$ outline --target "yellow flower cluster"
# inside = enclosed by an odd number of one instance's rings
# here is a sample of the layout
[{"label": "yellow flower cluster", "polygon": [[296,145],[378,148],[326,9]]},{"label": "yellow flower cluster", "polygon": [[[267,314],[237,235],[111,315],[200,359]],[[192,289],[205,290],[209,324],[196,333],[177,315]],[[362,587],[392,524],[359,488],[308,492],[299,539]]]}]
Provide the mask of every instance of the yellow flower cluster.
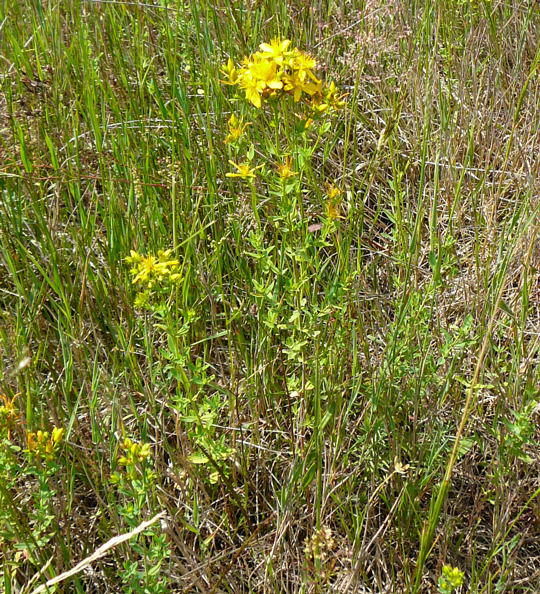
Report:
[{"label": "yellow flower cluster", "polygon": [[150,290],[155,283],[167,279],[173,281],[180,279],[180,275],[177,271],[179,267],[178,260],[170,258],[172,250],[162,250],[158,251],[157,256],[151,255],[144,256],[132,250],[126,261],[133,266],[130,271],[133,278],[132,280],[133,284],[143,285]]},{"label": "yellow flower cluster", "polygon": [[53,460],[62,439],[65,430],[62,428],[55,427],[50,435],[48,431],[39,430],[36,432],[27,432],[27,451],[31,454],[45,459],[49,461]]},{"label": "yellow flower cluster", "polygon": [[316,77],[314,70],[317,65],[316,61],[313,57],[297,48],[290,48],[291,40],[274,39],[269,43],[261,43],[259,51],[243,59],[240,66],[236,67],[231,58],[221,69],[227,79],[222,82],[231,85],[235,85],[244,90],[246,98],[257,108],[261,108],[263,100],[270,96],[291,95],[297,103],[304,95],[311,99],[312,106],[316,111],[325,112],[332,107],[336,108],[344,105],[343,98],[339,96],[334,84],[324,85],[322,81]]},{"label": "yellow flower cluster", "polygon": [[326,186],[326,193],[327,199],[325,205],[325,213],[328,219],[333,221],[334,220],[342,218],[340,205],[341,203],[341,195],[343,194],[343,190],[332,183],[328,183]]},{"label": "yellow flower cluster", "polygon": [[120,465],[127,466],[133,465],[137,463],[144,462],[150,455],[151,451],[151,447],[149,443],[144,444],[136,442],[126,437],[121,444],[122,451],[123,450],[125,454],[119,457],[118,462]]},{"label": "yellow flower cluster", "polygon": [[450,565],[444,565],[442,569],[442,574],[439,579],[438,584],[440,591],[446,594],[453,592],[463,584],[464,580],[464,572],[458,568]]},{"label": "yellow flower cluster", "polygon": [[10,400],[7,396],[0,394],[0,430],[7,430],[7,435],[9,439],[10,435],[10,432],[13,428],[18,418],[18,413],[14,403],[16,396]]},{"label": "yellow flower cluster", "polygon": [[156,477],[148,462],[151,455],[151,445],[148,443],[143,443],[137,442],[129,438],[125,438],[120,444],[121,453],[118,458],[118,464],[123,467],[122,472],[112,472],[110,479],[113,484],[122,485],[126,478],[133,480],[142,480],[146,482],[151,481]]}]

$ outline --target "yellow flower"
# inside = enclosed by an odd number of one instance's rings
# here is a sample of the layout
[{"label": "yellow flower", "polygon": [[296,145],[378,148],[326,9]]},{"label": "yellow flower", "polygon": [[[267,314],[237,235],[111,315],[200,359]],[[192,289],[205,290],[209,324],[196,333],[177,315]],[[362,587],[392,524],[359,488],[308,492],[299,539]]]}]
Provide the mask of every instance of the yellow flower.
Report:
[{"label": "yellow flower", "polygon": [[52,441],[54,444],[58,444],[61,440],[65,431],[64,428],[61,428],[55,427],[52,432]]},{"label": "yellow flower", "polygon": [[268,43],[261,43],[259,47],[261,51],[265,56],[274,60],[278,64],[282,63],[286,52],[288,48],[292,41],[285,39],[286,40],[275,39]]},{"label": "yellow flower", "polygon": [[441,591],[450,593],[458,588],[463,584],[464,580],[464,572],[457,568],[450,565],[444,565],[442,569],[442,574],[439,578],[438,585]]},{"label": "yellow flower", "polygon": [[287,179],[297,175],[297,172],[293,171],[291,166],[292,164],[292,160],[291,156],[286,156],[283,163],[277,165],[276,169],[279,176],[283,179]]},{"label": "yellow flower", "polygon": [[[333,80],[326,86],[325,90],[325,94],[328,98],[332,98],[333,99],[337,97],[338,97],[338,90]],[[346,95],[342,95],[343,98]]]},{"label": "yellow flower", "polygon": [[279,89],[283,88],[283,83],[280,79],[281,74],[278,70],[277,65],[275,62],[267,60],[256,54],[252,62],[249,67],[249,72],[251,76],[259,81],[264,82],[265,86],[271,89]]},{"label": "yellow flower", "polygon": [[134,303],[135,308],[142,309],[146,308],[150,303],[151,298],[151,294],[149,290],[144,290],[137,293],[135,298]]},{"label": "yellow flower", "polygon": [[[302,120],[301,124],[303,125],[303,129],[304,131],[311,127],[313,125],[314,121],[312,118],[308,118],[304,120]],[[300,115],[299,117],[301,117]]]},{"label": "yellow flower", "polygon": [[300,72],[296,71],[291,74],[285,76],[284,79],[285,84],[284,89],[292,93],[295,103],[299,101],[303,92],[305,92],[311,96],[321,91],[321,83],[315,79],[316,83],[312,80],[306,80],[306,77],[302,78]]},{"label": "yellow flower", "polygon": [[18,413],[14,403],[15,398],[17,398],[18,394],[11,399],[4,395],[0,393],[0,401],[4,402],[0,406],[0,430],[7,429],[7,436],[9,440],[11,430],[14,426],[18,418]]},{"label": "yellow flower", "polygon": [[251,168],[249,163],[245,162],[237,164],[232,161],[228,162],[236,168],[237,172],[230,172],[226,173],[226,177],[247,179],[256,177],[255,172],[256,170],[261,168],[264,165],[260,165],[254,168]]},{"label": "yellow flower", "polygon": [[225,143],[230,144],[236,142],[242,135],[246,127],[250,125],[250,122],[244,123],[242,119],[238,119],[236,115],[232,114],[228,121],[228,128],[229,132],[225,139]]},{"label": "yellow flower", "polygon": [[125,466],[133,465],[139,462],[143,462],[151,455],[151,445],[148,443],[141,443],[133,441],[129,438],[125,438],[120,446],[124,452],[124,454],[118,458],[118,464]]},{"label": "yellow flower", "polygon": [[246,98],[257,108],[261,108],[263,99],[273,96],[293,95],[295,101],[300,101],[303,92],[312,97],[316,95],[323,96],[322,82],[317,78],[313,70],[318,64],[313,57],[297,48],[290,49],[291,40],[274,39],[267,43],[260,43],[260,50],[242,60],[240,67],[236,68],[231,59],[221,70],[227,76],[226,84],[237,85],[245,91]]},{"label": "yellow flower", "polygon": [[297,102],[300,100],[302,94],[303,88],[303,83],[298,77],[297,73],[295,73],[286,76],[284,89],[289,92],[293,93],[294,101]]},{"label": "yellow flower", "polygon": [[326,187],[326,194],[328,199],[325,204],[325,213],[328,219],[333,220],[337,219],[342,218],[340,204],[341,203],[340,196],[342,195],[343,191],[338,187],[333,184],[329,183]]},{"label": "yellow flower", "polygon": [[346,105],[344,99],[347,95],[340,95],[334,82],[332,80],[330,84],[324,87],[320,96],[313,99],[312,107],[314,110],[322,113],[326,111],[340,109]]},{"label": "yellow flower", "polygon": [[27,432],[27,451],[32,455],[43,458],[49,461],[53,460],[64,433],[64,428],[53,427],[52,435],[47,431]]},{"label": "yellow flower", "polygon": [[226,84],[233,85],[237,84],[238,76],[238,72],[231,58],[229,58],[227,63],[221,68],[221,72],[227,77],[227,80],[223,81]]},{"label": "yellow flower", "polygon": [[303,72],[302,78],[304,78],[306,75],[315,78],[312,71],[317,65],[316,60],[308,54],[297,49],[294,49],[291,57],[290,64],[293,69]]},{"label": "yellow flower", "polygon": [[340,213],[340,208],[338,204],[329,200],[325,205],[325,213],[328,219],[333,220],[340,219],[338,218],[343,218]]},{"label": "yellow flower", "polygon": [[133,265],[131,269],[132,279],[133,284],[141,284],[151,288],[156,281],[160,281],[167,277],[171,280],[175,280],[180,276],[175,272],[178,268],[179,264],[178,260],[169,258],[173,250],[159,250],[156,256],[152,255],[144,256],[132,250],[129,257],[125,261]]},{"label": "yellow flower", "polygon": [[245,71],[239,79],[239,86],[245,90],[245,96],[255,107],[260,108],[262,104],[261,94],[266,87],[266,83],[256,78],[248,71]]},{"label": "yellow flower", "polygon": [[342,190],[338,187],[331,183],[328,183],[326,187],[326,193],[329,199],[333,200],[342,194]]}]

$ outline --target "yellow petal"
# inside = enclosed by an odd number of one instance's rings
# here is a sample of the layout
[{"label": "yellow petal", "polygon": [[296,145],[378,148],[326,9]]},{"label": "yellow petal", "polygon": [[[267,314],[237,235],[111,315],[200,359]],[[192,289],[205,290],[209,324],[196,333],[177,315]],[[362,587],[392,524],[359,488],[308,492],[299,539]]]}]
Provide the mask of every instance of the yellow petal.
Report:
[{"label": "yellow petal", "polygon": [[246,97],[255,107],[260,108],[261,108],[262,103],[260,94],[258,92],[251,90],[247,89],[249,90],[246,90]]}]

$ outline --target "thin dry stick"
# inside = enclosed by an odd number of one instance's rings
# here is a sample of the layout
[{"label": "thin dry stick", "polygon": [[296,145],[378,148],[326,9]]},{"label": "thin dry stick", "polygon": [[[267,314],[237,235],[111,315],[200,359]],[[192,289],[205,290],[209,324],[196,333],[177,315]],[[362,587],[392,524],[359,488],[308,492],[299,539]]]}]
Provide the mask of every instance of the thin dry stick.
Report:
[{"label": "thin dry stick", "polygon": [[178,12],[177,8],[164,6],[156,4],[146,3],[142,3],[129,1],[113,0],[83,0],[86,2],[98,4],[111,4],[131,6],[150,8],[169,11]]},{"label": "thin dry stick", "polygon": [[31,594],[39,594],[46,591],[52,586],[80,572],[92,563],[106,554],[109,550],[122,543],[130,539],[134,536],[142,532],[147,528],[165,516],[165,512],[161,512],[152,518],[142,523],[131,532],[113,537],[100,547],[91,555],[80,562],[73,568],[49,580],[44,584],[33,590]]}]

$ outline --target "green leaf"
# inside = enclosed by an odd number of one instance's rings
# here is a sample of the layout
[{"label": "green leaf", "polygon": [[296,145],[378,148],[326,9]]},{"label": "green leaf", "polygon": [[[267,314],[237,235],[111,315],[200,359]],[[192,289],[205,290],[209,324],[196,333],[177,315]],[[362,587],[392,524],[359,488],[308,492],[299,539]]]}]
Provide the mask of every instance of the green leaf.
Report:
[{"label": "green leaf", "polygon": [[207,457],[204,454],[200,453],[194,453],[187,457],[189,461],[194,464],[205,464],[209,461]]}]

